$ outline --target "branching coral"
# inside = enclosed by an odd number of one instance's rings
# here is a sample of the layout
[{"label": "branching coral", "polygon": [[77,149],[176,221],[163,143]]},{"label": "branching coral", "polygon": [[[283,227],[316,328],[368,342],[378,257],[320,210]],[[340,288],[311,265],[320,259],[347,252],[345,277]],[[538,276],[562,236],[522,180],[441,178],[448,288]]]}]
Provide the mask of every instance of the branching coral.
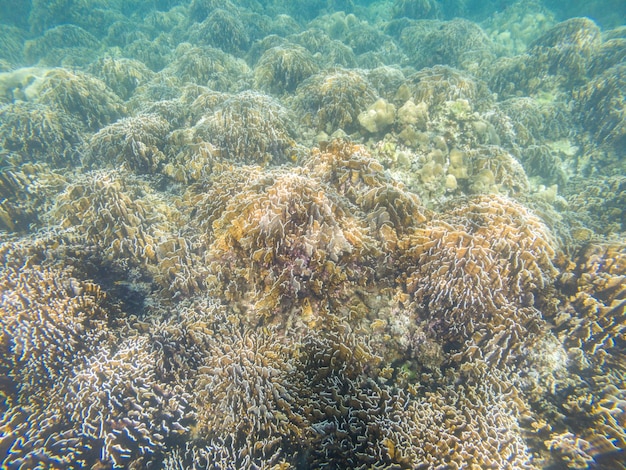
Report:
[{"label": "branching coral", "polygon": [[52,106],[77,118],[90,130],[95,131],[107,124],[115,121],[126,112],[120,99],[101,80],[82,72],[70,72],[64,69],[52,69],[41,80],[34,83],[29,91],[37,102]]},{"label": "branching coral", "polygon": [[375,101],[376,97],[375,91],[369,82],[358,71],[337,69],[333,71],[316,74],[303,82],[296,91],[296,105],[318,130],[331,134],[337,129],[341,129],[347,132],[352,132],[358,129],[358,116],[369,105]]},{"label": "branching coral", "polygon": [[312,56],[307,50],[300,46],[294,45],[284,45],[271,48],[264,52],[255,67],[254,72],[256,84],[263,89],[273,93],[281,94],[288,92],[293,92],[302,81],[317,72],[318,68]]},{"label": "branching coral", "polygon": [[229,97],[213,112],[208,114],[195,125],[194,132],[196,140],[210,142],[220,150],[222,161],[233,163],[248,163],[275,164],[293,161],[297,155],[295,135],[290,112],[277,101],[269,96],[254,92],[248,91]]},{"label": "branching coral", "polygon": [[311,430],[306,428],[301,408],[297,406],[300,399],[297,387],[303,376],[293,365],[293,357],[298,351],[262,335],[237,332],[240,327],[229,325],[227,319],[217,334],[220,340],[207,349],[205,363],[200,366],[195,386],[195,405],[198,411],[198,423],[194,430],[197,439],[208,442],[205,452],[217,461],[222,453],[231,458],[230,464],[242,467],[275,465],[281,457],[297,454],[299,445],[306,437],[310,438]]},{"label": "branching coral", "polygon": [[494,101],[490,91],[484,82],[466,73],[450,67],[437,65],[431,68],[425,68],[407,78],[407,84],[416,103],[423,102],[427,104],[430,113],[435,113],[445,109],[446,102],[452,101],[465,100],[469,103],[469,106],[478,110],[483,110],[490,107]]},{"label": "branching coral", "polygon": [[[418,309],[447,341],[469,341],[469,350],[488,356],[495,354],[494,361],[501,354],[513,354],[525,337],[525,332],[541,319],[534,307],[536,299],[551,282],[556,273],[552,260],[555,254],[555,243],[546,226],[534,215],[522,206],[504,197],[492,195],[474,198],[443,214],[441,218],[430,221],[426,227],[417,229],[399,242],[404,252],[405,273],[401,278]],[[470,343],[477,342],[479,349]]]},{"label": "branching coral", "polygon": [[393,5],[393,17],[398,18],[405,17],[413,19],[437,18],[441,13],[440,6],[436,0],[394,0]]},{"label": "branching coral", "polygon": [[91,137],[87,143],[84,153],[84,162],[96,167],[101,167],[108,164],[114,167],[126,166],[132,170],[142,173],[154,173],[159,170],[166,158],[162,150],[169,130],[169,123],[157,115],[139,115],[129,118],[122,119],[115,123],[103,128]]},{"label": "branching coral", "polygon": [[587,71],[592,56],[600,46],[601,40],[600,31],[597,25],[591,20],[587,18],[572,18],[556,25],[534,41],[528,47],[528,52],[532,58],[542,64],[547,74],[558,76],[562,81],[563,86],[569,88],[580,83],[586,79]]}]

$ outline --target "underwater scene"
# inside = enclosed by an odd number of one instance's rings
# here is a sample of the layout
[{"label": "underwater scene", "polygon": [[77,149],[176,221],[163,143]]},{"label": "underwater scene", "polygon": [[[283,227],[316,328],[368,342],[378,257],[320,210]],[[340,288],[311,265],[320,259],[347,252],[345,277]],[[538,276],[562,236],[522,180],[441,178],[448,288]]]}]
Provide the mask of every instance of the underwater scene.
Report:
[{"label": "underwater scene", "polygon": [[330,469],[595,469],[626,470],[626,1],[542,0],[0,0],[0,469]]}]

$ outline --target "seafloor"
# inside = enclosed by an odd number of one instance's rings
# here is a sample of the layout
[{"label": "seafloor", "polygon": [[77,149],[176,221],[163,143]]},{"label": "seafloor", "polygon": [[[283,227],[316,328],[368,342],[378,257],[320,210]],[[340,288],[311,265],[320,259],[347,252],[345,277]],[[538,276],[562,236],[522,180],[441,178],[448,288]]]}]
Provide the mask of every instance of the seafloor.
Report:
[{"label": "seafloor", "polygon": [[596,469],[626,469],[626,26],[626,2],[426,0],[365,1],[301,0],[242,1],[0,0],[0,460],[2,469]]}]

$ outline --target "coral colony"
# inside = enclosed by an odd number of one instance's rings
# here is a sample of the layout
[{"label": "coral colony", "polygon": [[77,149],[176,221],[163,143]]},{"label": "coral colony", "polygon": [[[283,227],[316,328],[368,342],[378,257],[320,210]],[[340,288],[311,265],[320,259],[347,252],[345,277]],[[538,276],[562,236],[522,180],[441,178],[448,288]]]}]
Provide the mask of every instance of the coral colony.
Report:
[{"label": "coral colony", "polygon": [[5,22],[0,27],[0,460],[5,469],[310,469],[625,469],[626,441],[626,30],[608,14],[600,24],[541,2],[347,1],[239,1],[78,2],[34,0],[24,7],[0,0]]}]

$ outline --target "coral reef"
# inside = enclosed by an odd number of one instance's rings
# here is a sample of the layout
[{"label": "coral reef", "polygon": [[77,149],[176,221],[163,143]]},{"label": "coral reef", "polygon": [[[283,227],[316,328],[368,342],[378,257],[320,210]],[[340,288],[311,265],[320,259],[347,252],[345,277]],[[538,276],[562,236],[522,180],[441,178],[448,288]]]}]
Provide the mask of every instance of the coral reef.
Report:
[{"label": "coral reef", "polygon": [[85,163],[98,167],[109,165],[117,168],[125,166],[138,173],[153,173],[159,170],[166,158],[162,150],[165,143],[165,138],[170,129],[168,122],[156,115],[140,115],[132,117],[121,119],[111,125],[104,127],[92,136],[86,144],[83,154]]},{"label": "coral reef", "polygon": [[12,64],[17,65],[23,63],[23,44],[26,35],[21,29],[4,24],[0,25],[0,58],[5,60]]},{"label": "coral reef", "polygon": [[82,131],[80,123],[71,116],[52,106],[21,101],[0,107],[0,148],[6,151],[20,154],[20,161],[44,162],[56,167],[67,167],[75,163],[77,147],[82,143]]},{"label": "coral reef", "polygon": [[396,18],[405,17],[414,19],[437,18],[440,14],[439,5],[436,0],[394,0],[393,5],[393,17]]},{"label": "coral reef", "polygon": [[551,234],[543,223],[524,207],[504,197],[491,195],[476,197],[443,213],[440,219],[433,219],[422,228],[418,228],[399,241],[403,254],[403,274],[401,279],[419,311],[423,312],[432,328],[439,329],[446,341],[468,343],[463,349],[471,354],[476,353],[492,361],[500,361],[502,355],[514,355],[522,343],[540,320],[540,314],[535,307],[538,298],[556,276],[556,270],[552,263],[556,246]]},{"label": "coral reef", "polygon": [[93,61],[100,46],[98,39],[81,28],[74,25],[69,24],[67,25],[60,25],[52,29],[48,29],[43,36],[30,40],[26,41],[24,48],[24,55],[27,62],[31,64],[36,64],[46,66],[56,66],[60,65],[71,66],[88,64]]},{"label": "coral reef", "polygon": [[231,12],[220,8],[216,8],[208,14],[207,18],[196,27],[192,28],[189,34],[190,41],[196,44],[212,46],[220,49],[225,52],[236,54],[246,50],[250,41],[247,31],[239,17]]},{"label": "coral reef", "polygon": [[626,64],[621,64],[608,69],[579,89],[576,95],[577,101],[577,110],[584,128],[592,134],[598,143],[614,148],[623,158],[623,148],[626,141],[626,120],[623,110],[623,105],[625,97],[626,81],[625,75],[626,71]]},{"label": "coral reef", "polygon": [[[219,295],[243,305],[251,303],[252,322],[286,321],[279,315],[276,319],[275,313],[301,310],[302,322],[318,322],[317,314],[323,305],[342,295],[350,284],[366,282],[369,269],[367,260],[371,258],[376,249],[363,224],[344,209],[333,193],[328,191],[315,179],[299,174],[277,170],[255,178],[249,174],[244,184],[247,189],[231,197],[211,225],[212,231],[208,234],[207,260],[211,274],[209,284]],[[209,193],[208,200],[211,204],[205,211],[211,213],[210,208],[216,198]],[[220,179],[229,178],[228,174],[218,175]]]},{"label": "coral reef", "polygon": [[153,79],[154,73],[138,60],[122,58],[105,57],[99,59],[91,64],[89,68],[89,72],[100,79],[123,100],[128,100],[133,94],[138,87]]},{"label": "coral reef", "polygon": [[277,164],[295,160],[297,151],[291,113],[276,100],[267,95],[251,91],[247,91],[226,98],[212,112],[205,115],[193,128],[195,140],[209,142],[217,147],[223,160],[234,163],[259,164]]},{"label": "coral reef", "polygon": [[40,225],[40,215],[52,206],[54,197],[67,185],[67,179],[52,170],[46,164],[32,163],[19,164],[21,157],[16,157],[14,162],[8,162],[0,171],[0,230],[25,232]]},{"label": "coral reef", "polygon": [[337,69],[332,71],[314,75],[305,81],[297,88],[295,97],[296,105],[310,122],[319,130],[331,134],[339,128],[347,132],[353,132],[358,130],[358,115],[376,100],[376,93],[370,83],[356,70]]},{"label": "coral reef", "polygon": [[312,56],[307,50],[300,46],[287,44],[282,46],[273,47],[265,51],[255,66],[254,71],[255,81],[257,86],[272,93],[280,94],[293,92],[302,81],[318,71],[318,67]]},{"label": "coral reef", "polygon": [[411,54],[412,61],[416,68],[431,67],[437,65],[445,65],[470,70],[476,70],[483,64],[494,59],[493,45],[483,30],[473,22],[462,19],[455,19],[448,22],[443,23],[437,28],[427,32],[419,41],[420,47],[417,52]]},{"label": "coral reef", "polygon": [[120,98],[114,93],[100,80],[83,72],[71,72],[64,69],[52,69],[39,81],[34,82],[25,93],[37,102],[58,108],[59,110],[77,118],[89,130],[95,131],[125,115],[125,110]]},{"label": "coral reef", "polygon": [[191,274],[192,260],[189,251],[189,243],[177,233],[176,227],[178,212],[164,196],[155,192],[147,183],[131,175],[122,173],[118,170],[105,170],[88,173],[65,189],[57,198],[47,217],[53,223],[72,230],[73,234],[89,246],[96,246],[103,258],[125,271],[140,266],[149,276],[153,276],[160,287],[169,291],[174,295],[178,292],[189,292],[197,288],[198,279]]},{"label": "coral reef", "polygon": [[575,2],[492,0],[241,0],[65,0],[0,2],[0,238],[0,468],[288,469],[292,468],[427,469],[623,469],[626,449],[626,207],[624,89],[626,28],[615,20],[622,8],[586,19],[595,6]]},{"label": "coral reef", "polygon": [[218,91],[237,91],[243,88],[242,83],[242,77],[245,78],[249,71],[248,67],[243,60],[236,59],[220,50],[208,46],[192,47],[188,44],[181,44],[175,51],[175,58],[163,72],[175,77],[179,80],[205,86]]}]

